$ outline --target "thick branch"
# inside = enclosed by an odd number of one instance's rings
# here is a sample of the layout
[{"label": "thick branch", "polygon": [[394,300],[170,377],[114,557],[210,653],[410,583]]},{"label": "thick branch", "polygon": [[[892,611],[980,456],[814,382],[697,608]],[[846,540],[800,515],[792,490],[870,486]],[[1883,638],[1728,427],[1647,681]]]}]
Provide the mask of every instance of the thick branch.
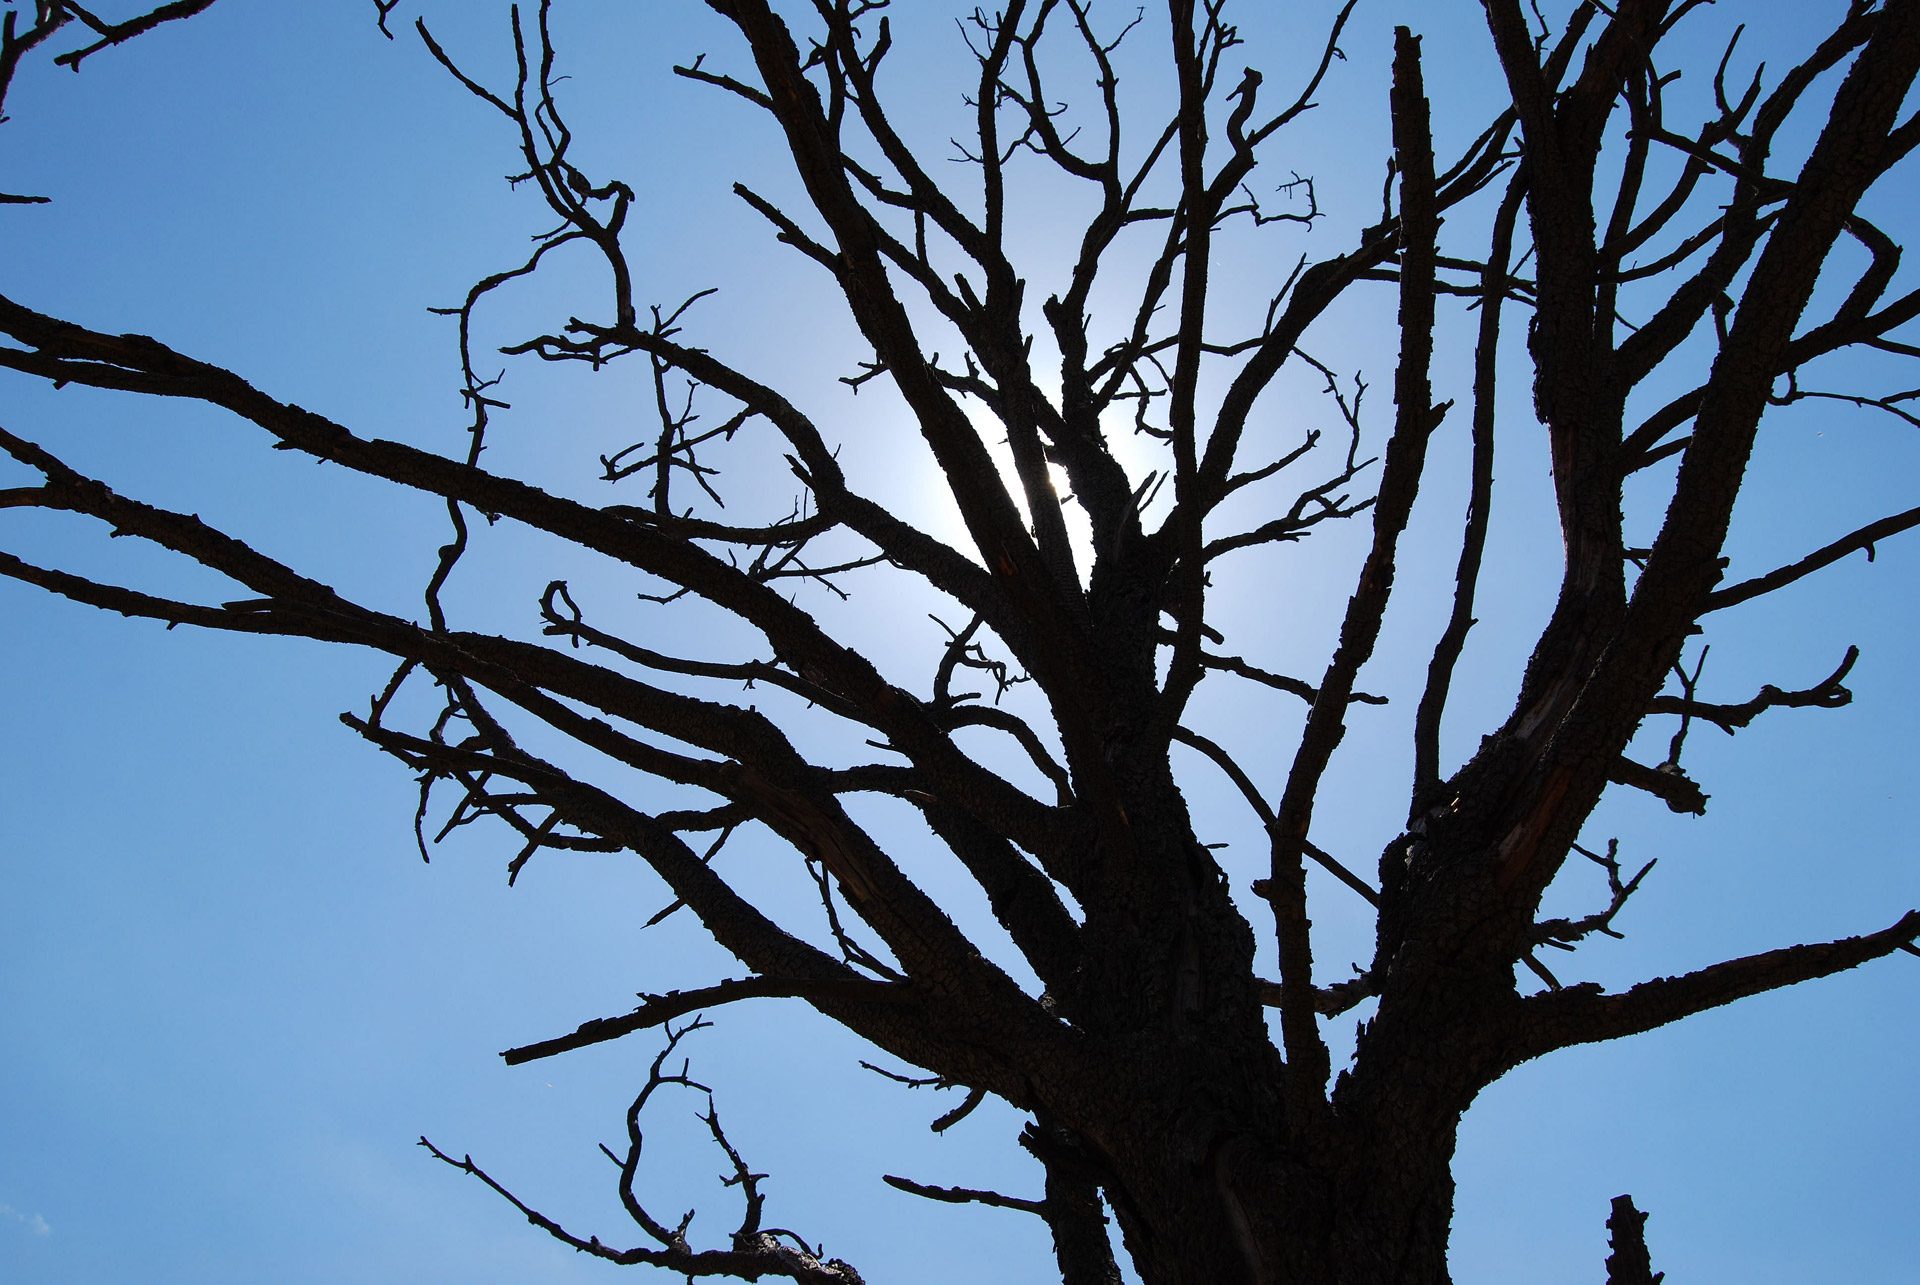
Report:
[{"label": "thick branch", "polygon": [[[1501,845],[1497,883],[1530,903],[1551,880],[1624,746],[1669,672],[1721,573],[1721,551],[1772,385],[1828,255],[1866,189],[1879,175],[1887,136],[1920,67],[1920,3],[1900,0],[1880,10],[1874,32],[1837,91],[1832,112],[1753,269],[1702,398],[1664,522],[1623,616],[1583,684],[1576,674],[1553,674],[1555,691],[1577,691],[1563,719],[1542,708],[1539,727],[1552,733],[1546,752],[1534,761]],[[1613,489],[1613,521],[1618,525],[1618,488]]]}]

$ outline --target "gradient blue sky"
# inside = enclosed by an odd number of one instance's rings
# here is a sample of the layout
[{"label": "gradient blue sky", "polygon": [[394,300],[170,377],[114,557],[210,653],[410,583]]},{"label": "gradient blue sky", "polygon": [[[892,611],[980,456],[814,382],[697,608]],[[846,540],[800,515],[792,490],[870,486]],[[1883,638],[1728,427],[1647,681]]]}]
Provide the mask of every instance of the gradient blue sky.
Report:
[{"label": "gradient blue sky", "polygon": [[[38,1285],[120,1282],[513,1282],[611,1279],[620,1271],[567,1252],[412,1144],[419,1133],[474,1158],[574,1229],[625,1240],[599,1140],[610,1140],[655,1043],[646,1037],[512,1070],[494,1052],[630,1006],[633,995],[739,974],[684,915],[639,934],[662,889],[631,857],[542,857],[509,892],[506,835],[469,830],[423,866],[411,846],[411,782],[336,721],[385,678],[380,659],[291,642],[215,636],[105,616],[5,582],[0,603],[0,1279]],[[0,207],[7,295],[107,331],[149,333],[366,433],[461,449],[451,326],[426,312],[521,253],[546,213],[500,180],[516,163],[504,126],[430,64],[416,40],[379,37],[371,3],[222,0],[208,13],[66,72],[23,70],[0,128],[0,188],[51,195],[48,207]],[[1648,1210],[1655,1264],[1687,1284],[1909,1280],[1920,1252],[1919,960],[1899,957],[1644,1037],[1523,1067],[1482,1096],[1462,1130],[1453,1271],[1464,1285],[1601,1279],[1607,1199],[1630,1190]],[[1877,929],[1920,900],[1913,835],[1919,536],[1716,622],[1708,683],[1719,700],[1815,681],[1860,644],[1848,709],[1774,712],[1736,740],[1696,730],[1687,762],[1714,800],[1706,818],[1676,818],[1645,797],[1609,799],[1586,837],[1661,863],[1620,923],[1630,938],[1587,947],[1561,974],[1619,984],[1781,944]],[[692,0],[559,5],[565,96],[589,170],[634,181],[641,298],[667,302],[718,284],[697,336],[841,424],[856,478],[911,480],[899,503],[941,520],[883,395],[852,400],[830,380],[863,354],[809,271],[727,192],[778,167],[771,132],[737,104],[666,74],[671,62],[734,48]],[[724,1011],[686,1046],[736,1140],[770,1180],[770,1221],[798,1229],[880,1281],[1055,1280],[1038,1222],[1012,1212],[930,1205],[883,1187],[879,1174],[1034,1192],[1013,1112],[987,1109],[940,1138],[925,1127],[946,1105],[859,1072],[863,1047],[799,1005],[763,1002]],[[213,411],[0,379],[0,421],[141,498],[202,515],[352,593],[410,614],[443,529],[437,509],[279,453]],[[1244,305],[1303,253],[1333,254],[1378,203],[1391,23],[1423,31],[1442,147],[1478,130],[1494,74],[1473,0],[1363,0],[1345,62],[1273,167],[1316,175],[1328,223],[1266,242],[1220,290]],[[1798,406],[1769,420],[1733,543],[1734,575],[1753,574],[1915,499],[1920,439],[1904,424]],[[1381,655],[1364,680],[1395,703],[1355,717],[1315,837],[1365,869],[1403,811],[1408,711],[1444,604],[1450,574],[1465,472],[1457,431],[1438,453]],[[1489,586],[1447,733],[1455,762],[1500,716],[1558,568],[1544,458],[1517,363],[1510,366]],[[583,381],[522,364],[510,370],[491,466],[594,497],[594,459],[641,419],[626,375]],[[1252,566],[1218,605],[1236,649],[1276,668],[1317,673],[1349,586],[1354,537],[1334,534]],[[530,632],[534,595],[553,574],[593,575],[560,551],[506,532],[488,533],[451,594],[470,620]],[[947,7],[901,0],[895,72],[915,135],[936,141],[963,126]],[[6,513],[6,548],[138,583],[220,594],[213,581],[74,525]],[[695,1236],[732,1226],[687,1099],[659,1113],[648,1165],[662,1209],[701,1206]],[[1269,770],[1297,727],[1297,710],[1209,684],[1195,720]],[[1790,58],[1836,2],[1757,0],[1702,17],[1698,50],[1744,19],[1750,57]],[[490,312],[483,337],[500,343],[600,306],[593,274],[565,265]],[[1330,4],[1242,5],[1248,60],[1285,85]],[[901,664],[930,644],[916,598],[809,604]],[[1253,823],[1223,784],[1191,764],[1194,807],[1240,888],[1260,854]],[[1388,299],[1343,313],[1319,355],[1386,388]],[[506,68],[504,5],[430,5],[445,42],[496,81]],[[1366,951],[1360,907],[1316,886],[1329,971]],[[1018,238],[1037,257],[1061,244],[1042,183],[1026,191]],[[766,844],[734,857],[772,888],[798,887]],[[1914,185],[1897,174],[1872,200],[1896,227]],[[1458,382],[1465,342],[1457,323],[1442,333],[1441,377]],[[1303,382],[1283,411],[1322,424],[1328,409]],[[1590,905],[1601,887],[1569,878],[1566,905]]]}]

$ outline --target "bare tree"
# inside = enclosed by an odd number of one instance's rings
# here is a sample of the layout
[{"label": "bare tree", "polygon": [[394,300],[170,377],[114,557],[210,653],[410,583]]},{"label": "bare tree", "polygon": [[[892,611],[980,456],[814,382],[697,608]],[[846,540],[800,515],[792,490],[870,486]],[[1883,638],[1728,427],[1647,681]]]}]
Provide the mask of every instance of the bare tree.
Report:
[{"label": "bare tree", "polygon": [[[0,554],[5,574],[123,616],[363,646],[395,658],[392,680],[346,723],[419,776],[421,839],[485,818],[515,832],[510,879],[541,851],[632,851],[748,972],[505,1053],[518,1063],[657,1028],[667,1042],[629,1111],[618,1187],[640,1243],[624,1250],[529,1207],[471,1160],[428,1146],[576,1250],[694,1276],[857,1282],[856,1268],[763,1221],[758,1176],[709,1109],[705,1119],[746,1208],[727,1245],[702,1249],[635,1197],[645,1108],[661,1089],[701,1089],[677,1049],[700,1015],[745,997],[794,997],[964,1097],[942,1128],[993,1095],[1032,1117],[1021,1142],[1046,1171],[1037,1197],[887,1180],[932,1200],[984,1202],[1044,1218],[1067,1283],[1118,1280],[1107,1215],[1144,1281],[1443,1282],[1457,1125],[1477,1093],[1517,1065],[1563,1048],[1630,1035],[1915,946],[1920,911],[1858,937],[1781,948],[1612,992],[1560,981],[1539,956],[1607,933],[1647,876],[1581,833],[1613,784],[1697,814],[1708,798],[1679,762],[1694,723],[1737,731],[1771,708],[1845,705],[1855,652],[1815,686],[1712,700],[1688,641],[1745,604],[1920,523],[1920,510],[1853,516],[1857,529],[1768,574],[1723,584],[1728,528],[1763,416],[1813,397],[1909,418],[1912,393],[1863,387],[1839,354],[1875,355],[1897,376],[1920,293],[1900,286],[1897,237],[1861,214],[1863,196],[1920,141],[1920,117],[1901,113],[1920,65],[1920,0],[1837,0],[1827,35],[1787,71],[1746,70],[1729,43],[1705,120],[1670,118],[1671,37],[1702,0],[1585,0],[1554,23],[1516,0],[1483,0],[1508,99],[1459,154],[1437,155],[1417,34],[1395,32],[1388,183],[1377,223],[1347,232],[1341,253],[1277,273],[1257,326],[1222,331],[1220,274],[1265,274],[1274,256],[1231,263],[1229,230],[1319,219],[1307,179],[1262,202],[1253,175],[1333,73],[1355,0],[1337,9],[1311,74],[1277,99],[1258,72],[1228,66],[1239,39],[1223,0],[1180,0],[1130,23],[1077,0],[1014,0],[962,20],[973,62],[964,183],[942,182],[889,113],[891,33],[883,0],[708,0],[740,39],[677,72],[764,111],[786,146],[804,204],[735,191],[832,284],[873,354],[845,383],[890,388],[919,432],[965,526],[961,543],[915,525],[899,496],[858,491],[816,415],[698,335],[698,299],[653,306],[622,241],[636,189],[575,163],[545,1],[512,19],[513,80],[490,85],[416,23],[424,48],[510,133],[555,222],[526,259],[478,282],[455,310],[470,438],[455,457],[368,437],[157,340],[91,328],[0,298],[0,365],[50,381],[206,402],[259,427],[277,446],[445,501],[450,527],[415,620],[369,608],[196,518],[126,497],[9,430],[0,445],[40,481],[0,492],[0,507],[77,513],[230,577],[246,597],[190,603]],[[1410,726],[1414,762],[1405,827],[1366,876],[1313,841],[1314,814],[1376,647],[1435,430],[1466,421],[1473,472],[1452,598]],[[481,467],[499,392],[472,341],[475,310],[570,246],[603,264],[604,292],[567,325],[504,350],[589,371],[638,363],[653,390],[646,437],[599,460],[603,478],[647,487],[639,502],[595,506]],[[1565,554],[1564,578],[1508,711],[1463,765],[1442,760],[1441,719],[1473,621],[1492,498],[1496,384],[1521,315]],[[1216,568],[1343,521],[1365,528],[1367,549],[1323,674],[1285,676],[1207,619]],[[660,614],[641,636],[596,623],[608,608],[556,579],[537,603],[544,641],[458,628],[440,598],[467,553],[472,517],[522,524],[654,581]],[[948,605],[944,640],[922,673],[891,677],[801,606],[800,593],[848,593],[867,580],[916,583]],[[1310,353],[1334,306],[1357,291],[1398,296],[1392,423],[1377,458],[1366,450],[1360,392]],[[1191,723],[1192,696],[1214,674],[1305,703],[1291,764],[1270,781]],[[909,808],[976,881],[1019,959],[1003,958],[913,879],[917,855],[880,842],[855,794]],[[714,858],[743,826],[778,835],[816,880],[821,914],[812,939],[786,931]],[[1235,890],[1196,831],[1181,772],[1225,773],[1271,842],[1266,877]],[[1016,263],[1008,201],[1036,167],[1083,186],[1091,209],[1068,264]],[[1375,953],[1348,978],[1315,971],[1308,867],[1373,908]],[[1324,378],[1343,431],[1274,443],[1255,415],[1279,379]],[[721,508],[721,466],[758,451],[786,459],[798,498],[758,518]],[[738,655],[675,655],[676,616],[698,599],[738,619],[759,642]],[[1120,43],[1159,35],[1166,111],[1137,124],[1117,72]],[[109,44],[204,3],[113,25],[49,2],[24,38],[8,13],[3,71],[71,17]],[[1475,328],[1474,364],[1456,401],[1436,401],[1431,364],[1444,308]],[[1542,897],[1563,871],[1593,862],[1609,881],[1608,905],[1582,918],[1542,918]],[[1614,1279],[1651,1279],[1638,1213],[1624,1196],[1614,1204]],[[646,809],[594,773],[608,762],[659,780],[683,806]],[[1351,1065],[1334,1080],[1324,1022],[1372,1001]],[[1630,484],[1660,492],[1658,521],[1630,536],[1622,492]],[[1662,763],[1625,756],[1650,718],[1674,729]],[[1115,445],[1130,434],[1161,452],[1157,468],[1129,471]],[[563,761],[525,748],[531,726],[582,751]],[[1257,940],[1271,933],[1278,976],[1255,971]],[[1090,103],[1061,102],[1092,71]]]}]

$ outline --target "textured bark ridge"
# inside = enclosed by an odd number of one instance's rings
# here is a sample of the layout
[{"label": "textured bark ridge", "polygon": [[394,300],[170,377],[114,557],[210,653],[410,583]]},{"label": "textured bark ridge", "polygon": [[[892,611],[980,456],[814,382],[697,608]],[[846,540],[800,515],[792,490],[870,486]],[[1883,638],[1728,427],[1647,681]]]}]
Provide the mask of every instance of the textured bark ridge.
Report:
[{"label": "textured bark ridge", "polygon": [[[0,573],[127,617],[364,647],[394,658],[392,681],[343,721],[421,781],[421,844],[477,819],[512,830],[510,874],[570,852],[632,852],[670,891],[659,914],[693,916],[745,971],[506,1051],[515,1064],[650,1030],[665,1041],[610,1156],[636,1245],[623,1249],[527,1205],[471,1159],[422,1143],[582,1253],[694,1276],[856,1283],[860,1272],[765,1218],[759,1179],[709,1103],[703,1116],[743,1216],[727,1241],[702,1247],[635,1197],[646,1110],[658,1096],[704,1089],[672,1055],[712,1010],[749,997],[799,1000],[873,1044],[889,1078],[961,1093],[942,1131],[992,1096],[1031,1117],[1020,1143],[1045,1172],[1041,1191],[1015,1195],[889,1176],[899,1191],[1043,1218],[1067,1285],[1118,1282],[1122,1255],[1149,1285],[1435,1285],[1446,1280],[1456,1130],[1477,1093],[1520,1063],[1914,949],[1920,913],[1864,935],[1773,950],[1614,991],[1562,982],[1546,961],[1613,927],[1650,872],[1582,832],[1606,789],[1643,790],[1685,814],[1710,805],[1680,760],[1695,723],[1734,733],[1778,709],[1844,706],[1855,649],[1824,682],[1724,696],[1704,674],[1703,633],[1732,609],[1920,525],[1920,510],[1844,517],[1852,532],[1770,572],[1724,585],[1726,535],[1763,416],[1808,397],[1914,418],[1864,375],[1917,357],[1897,238],[1862,200],[1920,141],[1920,118],[1901,113],[1920,64],[1920,0],[1834,0],[1831,26],[1784,71],[1727,57],[1686,71],[1715,90],[1704,120],[1667,101],[1675,29],[1719,20],[1696,0],[1481,6],[1500,102],[1475,130],[1429,102],[1418,34],[1395,30],[1390,65],[1352,67],[1354,3],[1342,5],[1290,97],[1240,65],[1226,0],[1170,0],[1130,25],[1080,0],[1018,0],[961,14],[969,79],[958,169],[915,148],[890,115],[916,88],[879,0],[708,0],[726,45],[676,70],[694,92],[732,96],[782,145],[791,172],[734,190],[801,257],[870,347],[840,383],[880,388],[959,514],[963,535],[918,527],[911,489],[867,494],[842,469],[839,386],[770,388],[696,297],[657,307],[630,246],[665,180],[590,175],[574,157],[548,1],[511,13],[512,84],[487,83],[421,19],[420,47],[519,149],[518,175],[553,217],[530,256],[479,281],[456,308],[467,439],[450,455],[366,435],[156,340],[0,298],[0,368],[42,380],[200,403],[256,427],[276,447],[445,502],[448,526],[417,618],[374,609],[214,527],[72,469],[54,448],[0,428],[18,484],[0,507],[85,518],[229,577],[231,601],[187,601],[0,553]],[[1414,746],[1405,823],[1373,865],[1315,842],[1328,774],[1366,691],[1437,431],[1471,441],[1471,478],[1453,590],[1407,730]],[[473,338],[475,316],[560,250],[602,274],[567,325],[503,349],[587,376],[616,365],[642,374],[644,434],[597,460],[626,503],[537,486],[489,469],[482,448],[509,408]],[[1476,614],[1499,440],[1544,432],[1565,571],[1509,709],[1489,712],[1468,761],[1444,762],[1440,729]],[[1286,242],[1324,217],[1311,179],[1271,177],[1332,74],[1383,74],[1392,155],[1378,220]],[[559,542],[641,586],[650,615],[555,578],[526,637],[460,628],[441,593],[469,565],[472,516]],[[1300,626],[1280,586],[1246,563],[1344,521],[1366,547],[1318,676],[1275,673],[1272,637],[1227,638],[1215,602],[1257,595],[1275,631]],[[1345,306],[1392,294],[1392,415],[1361,414],[1364,388],[1312,355]],[[1267,868],[1249,889],[1231,887],[1187,804],[1195,774],[1224,774],[1260,822]],[[809,594],[890,595],[942,605],[882,666],[808,610]],[[1373,954],[1347,976],[1315,959],[1308,867],[1374,912]],[[72,62],[210,1],[112,24],[48,0],[29,31],[7,10],[0,80],[70,20],[96,33]],[[744,827],[811,875],[820,905],[804,932],[749,870],[716,858]],[[1192,696],[1203,681],[1287,705],[1256,745],[1205,724]],[[931,845],[976,882],[997,931],[938,901],[918,877]],[[1605,872],[1609,902],[1580,918],[1541,918],[1542,895],[1568,866]],[[1652,1285],[1643,1215],[1614,1201],[1611,1285]],[[1077,232],[1060,262],[1029,262],[1027,191],[1062,189],[1043,217]],[[1271,281],[1271,306],[1241,332],[1214,296],[1222,273]],[[1522,353],[1531,364],[1534,419],[1497,432],[1498,378]],[[797,494],[722,498],[726,463],[753,456]],[[850,797],[875,796],[918,825],[916,842],[883,842]],[[1334,1078],[1324,1024],[1367,1004],[1351,1066]],[[1453,324],[1474,339],[1470,371],[1434,371],[1434,333]],[[701,611],[731,617],[738,651],[693,655]],[[1278,407],[1287,380],[1325,388],[1311,424]],[[1663,762],[1625,756],[1648,720],[1672,732]],[[1622,516],[1628,481],[1664,505],[1642,530]],[[820,303],[755,302],[807,329]],[[1859,385],[1815,388],[1837,353]],[[1774,156],[1778,139],[1815,140],[1797,164]],[[1278,248],[1239,258],[1253,228]]]}]

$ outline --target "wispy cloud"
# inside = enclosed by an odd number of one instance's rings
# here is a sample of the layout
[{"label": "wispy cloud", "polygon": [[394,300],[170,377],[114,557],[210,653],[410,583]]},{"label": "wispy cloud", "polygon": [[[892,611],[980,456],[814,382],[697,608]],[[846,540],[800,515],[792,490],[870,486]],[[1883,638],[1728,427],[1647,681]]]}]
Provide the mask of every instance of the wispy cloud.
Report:
[{"label": "wispy cloud", "polygon": [[26,1214],[22,1213],[5,1204],[0,1204],[0,1216],[17,1222],[30,1234],[36,1236],[47,1236],[51,1234],[51,1228],[40,1213]]}]

